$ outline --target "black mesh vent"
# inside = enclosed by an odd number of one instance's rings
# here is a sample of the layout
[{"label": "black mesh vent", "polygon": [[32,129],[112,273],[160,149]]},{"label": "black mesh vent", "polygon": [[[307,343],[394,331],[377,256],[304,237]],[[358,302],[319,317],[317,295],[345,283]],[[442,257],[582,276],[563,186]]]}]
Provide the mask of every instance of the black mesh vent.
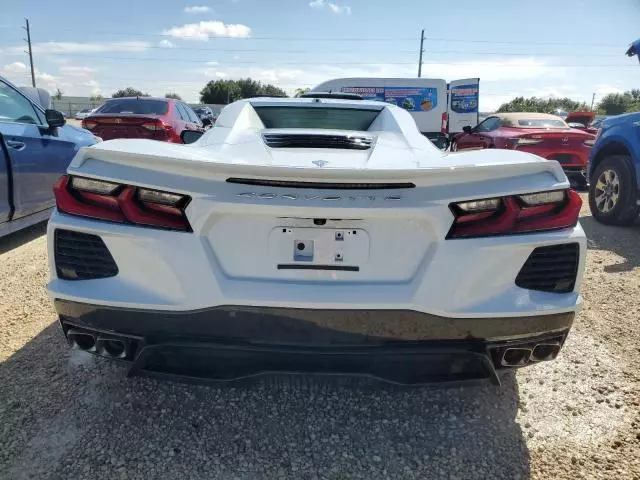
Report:
[{"label": "black mesh vent", "polygon": [[285,134],[265,133],[263,136],[265,143],[272,148],[318,148],[347,149],[366,150],[372,147],[374,141],[372,137],[359,135],[338,135],[316,134]]},{"label": "black mesh vent", "polygon": [[111,277],[118,274],[118,268],[112,256],[101,238],[95,235],[66,230],[56,229],[54,236],[54,250],[57,275],[60,279],[73,280],[81,280]]},{"label": "black mesh vent", "polygon": [[575,285],[579,260],[579,245],[576,243],[537,247],[530,255],[516,278],[516,285],[522,288],[557,293],[564,293],[571,292]]}]

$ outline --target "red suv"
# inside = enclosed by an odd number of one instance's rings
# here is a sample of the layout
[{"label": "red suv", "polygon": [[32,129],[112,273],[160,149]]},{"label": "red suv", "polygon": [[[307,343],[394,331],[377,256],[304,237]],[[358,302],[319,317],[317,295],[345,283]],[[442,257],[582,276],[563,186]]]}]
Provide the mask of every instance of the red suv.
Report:
[{"label": "red suv", "polygon": [[180,136],[183,131],[188,130],[203,131],[202,123],[189,106],[179,100],[163,98],[141,97],[124,97],[109,99],[92,114],[82,120],[82,127],[87,129],[104,140],[123,138],[137,138],[150,139],[178,143],[182,143]]}]

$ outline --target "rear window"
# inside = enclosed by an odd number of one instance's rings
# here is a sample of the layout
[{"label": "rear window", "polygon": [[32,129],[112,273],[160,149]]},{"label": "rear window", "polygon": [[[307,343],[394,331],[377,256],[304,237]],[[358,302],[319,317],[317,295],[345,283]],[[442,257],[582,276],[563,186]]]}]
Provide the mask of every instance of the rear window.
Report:
[{"label": "rear window", "polygon": [[563,120],[559,119],[520,119],[517,126],[522,127],[559,128],[567,128],[567,124]]},{"label": "rear window", "polygon": [[154,115],[165,115],[168,111],[168,102],[160,100],[144,99],[142,98],[138,99],[128,98],[126,99],[115,99],[109,100],[98,109],[95,113],[108,114],[131,114]]},{"label": "rear window", "polygon": [[290,128],[329,129],[362,131],[367,130],[381,110],[356,109],[351,108],[309,107],[295,107],[263,106],[265,107],[253,107],[267,129]]}]

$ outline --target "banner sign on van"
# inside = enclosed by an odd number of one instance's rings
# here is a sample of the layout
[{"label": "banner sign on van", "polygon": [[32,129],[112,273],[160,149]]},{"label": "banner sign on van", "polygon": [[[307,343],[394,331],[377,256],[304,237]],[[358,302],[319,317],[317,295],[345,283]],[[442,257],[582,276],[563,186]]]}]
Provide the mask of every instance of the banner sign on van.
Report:
[{"label": "banner sign on van", "polygon": [[412,112],[423,112],[431,110],[437,106],[437,88],[403,87],[343,87],[341,92],[356,94],[361,96],[367,100],[371,100],[382,101],[393,104]]},{"label": "banner sign on van", "polygon": [[343,93],[347,93],[359,95],[366,100],[385,101],[385,91],[384,87],[344,87],[341,89]]},{"label": "banner sign on van", "polygon": [[462,85],[451,87],[451,110],[458,113],[474,113],[478,112],[478,95],[479,87],[477,83],[472,85]]},{"label": "banner sign on van", "polygon": [[406,110],[414,112],[428,111],[434,108],[437,104],[437,88],[414,88],[388,87],[385,90],[385,101],[398,106]]}]

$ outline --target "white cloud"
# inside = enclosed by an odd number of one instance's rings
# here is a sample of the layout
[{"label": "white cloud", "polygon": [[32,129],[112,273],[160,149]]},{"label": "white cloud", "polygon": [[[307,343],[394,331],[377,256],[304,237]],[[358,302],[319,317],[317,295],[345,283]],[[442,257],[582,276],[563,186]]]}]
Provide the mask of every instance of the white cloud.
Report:
[{"label": "white cloud", "polygon": [[566,97],[575,94],[575,88],[571,86],[553,86],[549,87],[543,87],[527,88],[523,90],[525,91],[520,93],[521,96],[532,97],[546,98],[555,97]]},{"label": "white cloud", "polygon": [[164,48],[175,48],[176,45],[174,44],[170,41],[166,39],[162,39],[158,44],[159,47]]},{"label": "white cloud", "polygon": [[[0,69],[0,74],[4,76],[12,82],[19,86],[30,85],[31,81],[31,76],[29,67],[21,62],[13,62],[13,63],[5,65]],[[35,76],[38,87],[42,87],[52,91],[60,82],[58,78],[48,73],[42,72],[36,68],[34,71]]]},{"label": "white cloud", "polygon": [[[37,86],[45,89],[52,94],[59,88],[67,95],[88,96],[92,94],[101,94],[100,82],[92,77],[97,70],[94,68],[83,66],[61,65],[58,74],[54,75],[35,69],[34,70]],[[16,85],[21,86],[31,85],[31,79],[30,68],[22,62],[14,62],[0,67],[0,75],[4,76]]]},{"label": "white cloud", "polygon": [[90,67],[84,66],[80,66],[64,65],[59,68],[59,72],[63,74],[74,76],[84,76],[88,75],[97,71],[97,69]]},{"label": "white cloud", "polygon": [[[147,50],[150,46],[149,42],[141,41],[116,41],[114,42],[95,43],[63,42],[46,42],[34,43],[32,46],[33,52],[39,54],[79,53],[116,51],[137,52]],[[24,45],[8,47],[4,49],[0,49],[2,53],[24,55]]]},{"label": "white cloud", "polygon": [[52,75],[45,73],[37,72],[35,73],[36,79],[37,79],[41,80],[47,83],[55,82],[57,78]]},{"label": "white cloud", "polygon": [[208,61],[207,60],[206,65],[214,66],[220,64],[216,61]]},{"label": "white cloud", "polygon": [[207,41],[211,37],[219,37],[248,38],[251,33],[251,29],[247,26],[240,24],[225,24],[219,21],[200,21],[202,22],[186,24],[178,27],[173,27],[163,32],[166,35],[178,38]]},{"label": "white cloud", "polygon": [[607,84],[598,84],[596,87],[596,94],[599,95],[606,95],[612,93],[623,93],[624,90],[620,88]]},{"label": "white cloud", "polygon": [[488,82],[508,80],[516,80],[532,78],[556,76],[563,76],[564,72],[561,68],[551,68],[541,61],[534,58],[518,58],[514,59],[500,59],[489,61],[469,61],[445,63],[429,63],[423,65],[423,76],[449,79],[478,77],[484,82]]},{"label": "white cloud", "polygon": [[20,62],[14,62],[3,67],[3,71],[5,74],[16,73],[21,73],[26,72],[28,68],[24,63]]},{"label": "white cloud", "polygon": [[189,7],[185,7],[184,12],[186,13],[195,14],[202,13],[206,13],[211,11],[210,7],[206,6],[187,6]]},{"label": "white cloud", "polygon": [[94,88],[99,87],[100,83],[98,81],[91,79],[93,80],[89,80],[83,83],[84,86],[92,87]]},{"label": "white cloud", "polygon": [[336,14],[344,14],[349,15],[351,12],[351,8],[346,5],[339,5],[326,0],[312,0],[309,4],[310,7],[318,9],[328,8],[331,11]]}]

